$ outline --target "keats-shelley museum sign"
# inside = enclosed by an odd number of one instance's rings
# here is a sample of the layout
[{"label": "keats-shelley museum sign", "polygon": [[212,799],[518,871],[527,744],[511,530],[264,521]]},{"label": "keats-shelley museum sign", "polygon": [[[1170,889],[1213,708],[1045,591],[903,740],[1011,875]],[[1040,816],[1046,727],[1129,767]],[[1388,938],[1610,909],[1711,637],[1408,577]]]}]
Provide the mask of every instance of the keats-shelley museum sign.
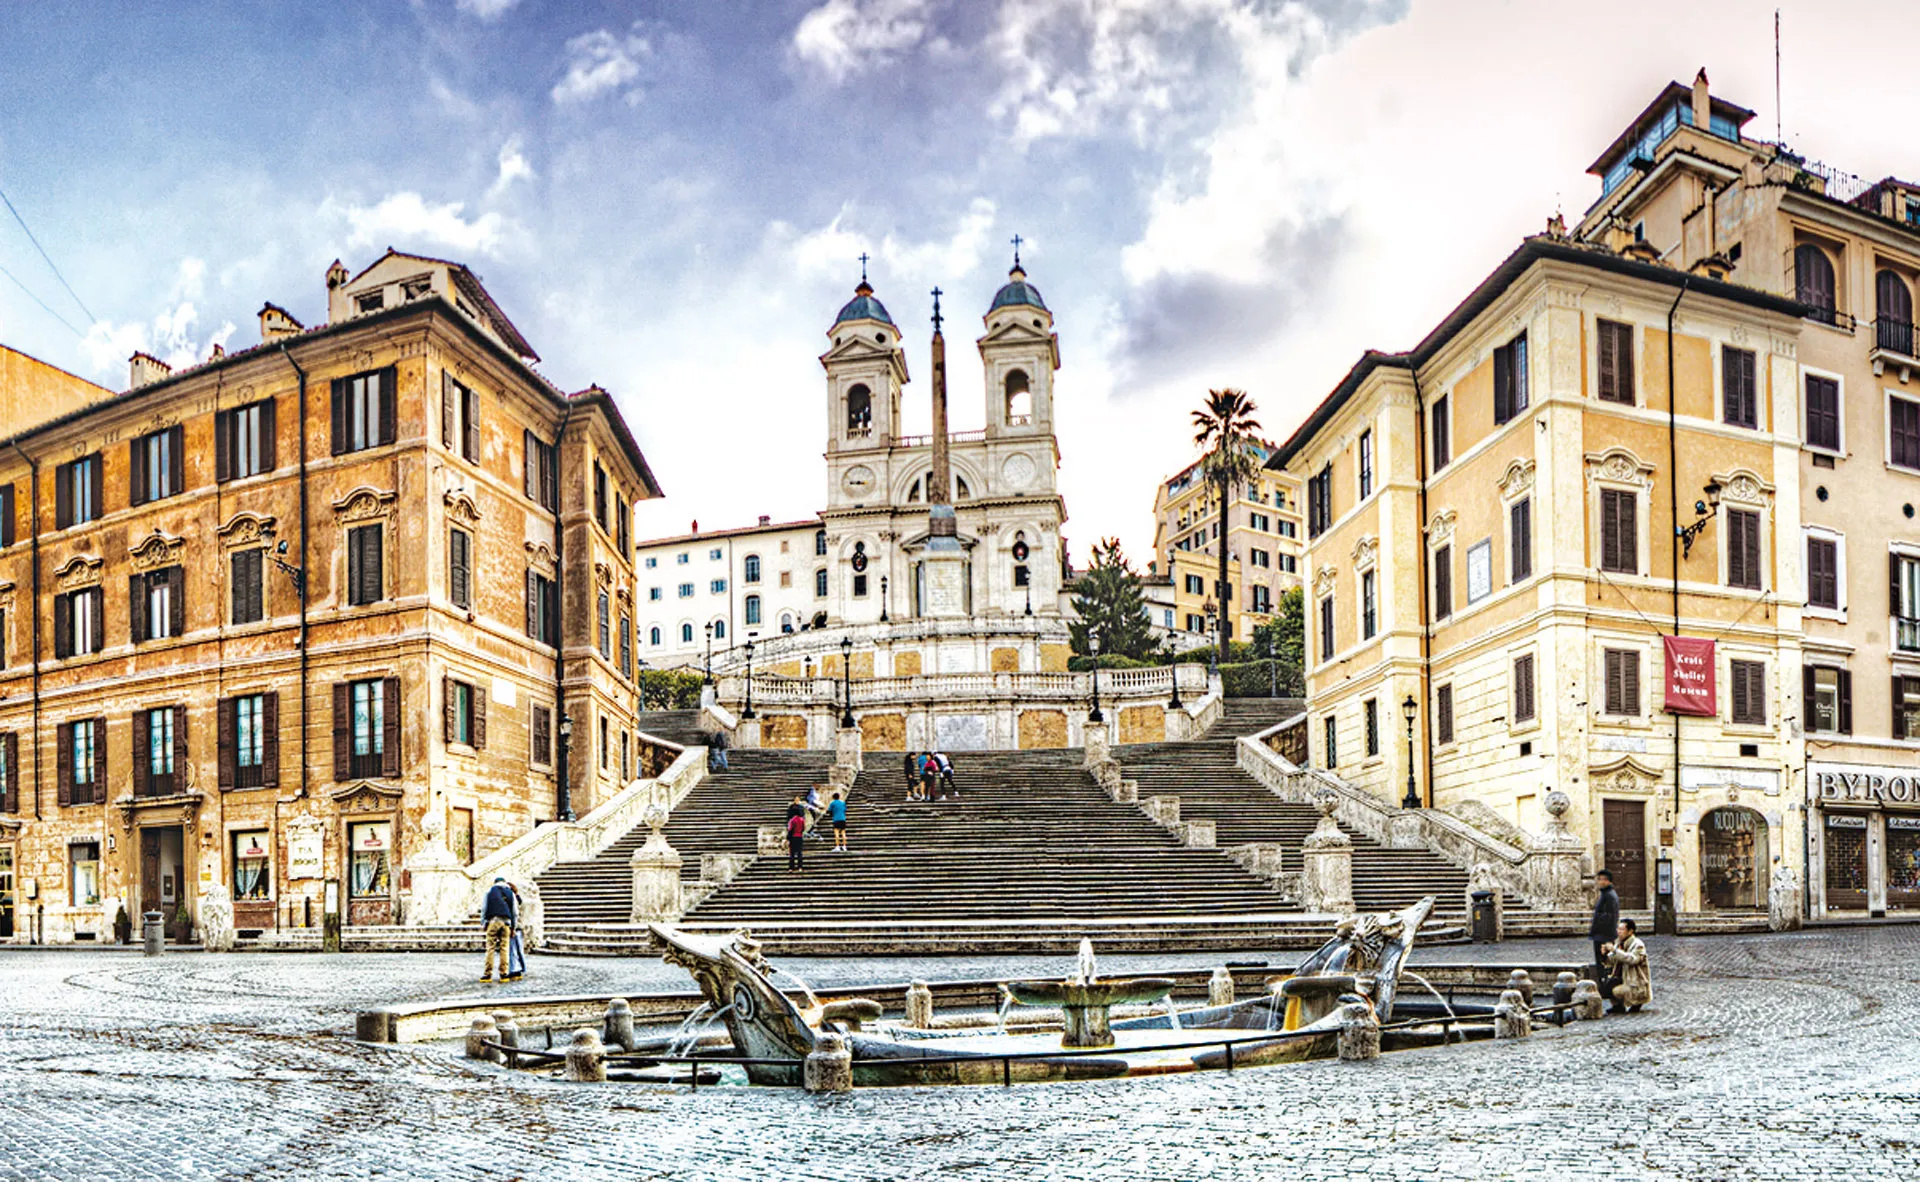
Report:
[{"label": "keats-shelley museum sign", "polygon": [[1920,809],[1920,769],[1812,761],[1806,766],[1812,796],[1820,804],[1864,807],[1903,806]]}]

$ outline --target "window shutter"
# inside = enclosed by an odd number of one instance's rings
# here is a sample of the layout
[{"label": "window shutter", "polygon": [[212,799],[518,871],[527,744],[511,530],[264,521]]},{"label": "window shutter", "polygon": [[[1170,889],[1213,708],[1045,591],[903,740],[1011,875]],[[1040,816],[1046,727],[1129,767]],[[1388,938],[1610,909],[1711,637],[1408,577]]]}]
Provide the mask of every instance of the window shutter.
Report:
[{"label": "window shutter", "polygon": [[1892,717],[1890,733],[1891,737],[1897,740],[1905,737],[1905,721],[1903,703],[1906,678],[1897,675],[1891,678],[1891,697]]},{"label": "window shutter", "polygon": [[1838,672],[1838,730],[1844,734],[1851,734],[1853,729],[1851,683],[1851,671],[1843,669]]},{"label": "window shutter", "polygon": [[170,466],[169,477],[169,488],[171,493],[176,495],[185,491],[184,466],[184,426],[178,424],[169,429],[170,442],[169,453]]},{"label": "window shutter", "polygon": [[0,487],[0,546],[10,546],[15,542],[17,533],[15,487],[12,483]]},{"label": "window shutter", "polygon": [[1606,401],[1618,401],[1618,383],[1619,361],[1616,350],[1617,339],[1611,323],[1601,321],[1598,325],[1598,391],[1600,399]]},{"label": "window shutter", "polygon": [[74,770],[72,759],[73,723],[61,723],[56,727],[57,757],[57,802],[60,807],[70,807],[72,803],[73,774]]},{"label": "window shutter", "polygon": [[400,751],[401,731],[400,720],[400,680],[396,677],[389,677],[384,681],[383,776],[389,778],[398,778],[401,774]]},{"label": "window shutter", "polygon": [[455,680],[449,676],[443,676],[443,742],[450,744],[456,740],[458,722],[457,718]]},{"label": "window shutter", "polygon": [[279,744],[277,692],[268,692],[261,695],[261,724],[263,731],[261,781],[263,786],[278,786]]},{"label": "window shutter", "polygon": [[147,605],[146,600],[147,576],[143,574],[134,574],[129,576],[129,617],[130,641],[134,643],[145,641],[148,637]]},{"label": "window shutter", "polygon": [[342,682],[333,686],[333,729],[334,779],[339,782],[351,779],[352,723],[351,684]]},{"label": "window shutter", "polygon": [[1618,492],[1617,499],[1619,506],[1619,530],[1617,544],[1620,561],[1619,570],[1630,573],[1638,573],[1637,535],[1637,501],[1631,492]]},{"label": "window shutter", "polygon": [[1453,709],[1452,686],[1441,686],[1436,693],[1437,733],[1438,742],[1442,744],[1451,743],[1453,736]]},{"label": "window shutter", "polygon": [[72,595],[57,595],[54,600],[54,646],[56,659],[64,659],[72,656]]},{"label": "window shutter", "polygon": [[217,413],[215,421],[216,466],[216,482],[226,482],[233,478],[233,437],[237,429],[238,415],[234,409]]},{"label": "window shutter", "polygon": [[523,491],[529,499],[538,499],[538,487],[537,458],[533,432],[529,429],[523,429]]},{"label": "window shutter", "polygon": [[480,401],[477,389],[469,388],[465,390],[464,423],[464,452],[466,460],[478,462],[480,458],[480,425],[479,421]]},{"label": "window shutter", "polygon": [[397,432],[396,368],[389,367],[379,372],[380,441],[384,444],[394,442]]},{"label": "window shutter", "polygon": [[1508,350],[1504,347],[1494,350],[1494,418],[1496,425],[1509,421],[1513,415],[1511,379]]},{"label": "window shutter", "polygon": [[104,513],[103,485],[104,453],[96,453],[90,460],[87,469],[90,476],[90,496],[92,519],[96,519]]},{"label": "window shutter", "polygon": [[442,443],[449,450],[456,450],[456,388],[450,373],[443,370],[441,409]]},{"label": "window shutter", "polygon": [[[138,437],[129,443],[129,479],[130,483],[129,500],[130,505],[137,506],[147,502],[147,468],[146,437]],[[97,513],[100,507],[96,499],[95,509]]]},{"label": "window shutter", "polygon": [[454,603],[462,607],[471,607],[470,545],[472,537],[463,530],[454,529],[449,532],[449,594]]},{"label": "window shutter", "polygon": [[0,805],[7,812],[16,814],[20,811],[19,802],[19,783],[22,776],[18,758],[17,734],[10,732],[4,736],[4,755],[6,767],[4,790],[4,800]]},{"label": "window shutter", "polygon": [[483,750],[486,746],[487,716],[487,694],[483,686],[475,685],[472,692],[472,721],[470,738],[472,746],[477,750]]},{"label": "window shutter", "polygon": [[1627,651],[1622,653],[1622,665],[1623,713],[1638,716],[1640,712],[1640,684],[1639,653]]},{"label": "window shutter", "polygon": [[1730,662],[1730,669],[1732,685],[1731,721],[1737,724],[1747,722],[1751,712],[1750,689],[1747,676],[1747,662]]},{"label": "window shutter", "polygon": [[63,529],[71,527],[73,514],[72,499],[72,464],[62,464],[55,469],[56,528]]},{"label": "window shutter", "polygon": [[263,471],[273,471],[277,466],[277,399],[268,398],[260,404],[259,431],[256,443]]},{"label": "window shutter", "polygon": [[348,429],[348,382],[344,379],[335,379],[331,384],[331,451],[333,455],[339,455],[347,450]]},{"label": "window shutter", "polygon": [[135,710],[132,716],[132,741],[131,745],[133,794],[137,797],[148,795],[149,773],[151,765],[149,719],[147,709]]},{"label": "window shutter", "polygon": [[169,605],[170,615],[170,635],[175,638],[183,637],[185,629],[185,590],[184,567],[176,566],[167,570],[166,576],[170,589]]},{"label": "window shutter", "polygon": [[1607,714],[1616,715],[1624,713],[1623,676],[1619,652],[1607,649],[1604,653],[1605,696],[1605,709]]},{"label": "window shutter", "polygon": [[184,786],[189,757],[189,727],[188,710],[185,705],[173,707],[174,724],[173,741],[176,785]]},{"label": "window shutter", "polygon": [[1898,554],[1890,554],[1889,559],[1890,580],[1889,585],[1889,614],[1896,617],[1902,616],[1901,574],[1902,560]]},{"label": "window shutter", "polygon": [[1802,716],[1806,724],[1804,728],[1808,733],[1819,729],[1814,725],[1816,716],[1815,707],[1817,690],[1816,675],[1816,667],[1809,665],[1803,665],[1802,692]]},{"label": "window shutter", "polygon": [[237,737],[236,698],[223,698],[218,700],[216,714],[216,731],[217,779],[219,790],[231,791],[236,785],[236,745]]},{"label": "window shutter", "polygon": [[537,576],[530,568],[526,573],[525,596],[526,633],[529,638],[541,639],[538,626],[539,622],[538,610],[539,590]]}]

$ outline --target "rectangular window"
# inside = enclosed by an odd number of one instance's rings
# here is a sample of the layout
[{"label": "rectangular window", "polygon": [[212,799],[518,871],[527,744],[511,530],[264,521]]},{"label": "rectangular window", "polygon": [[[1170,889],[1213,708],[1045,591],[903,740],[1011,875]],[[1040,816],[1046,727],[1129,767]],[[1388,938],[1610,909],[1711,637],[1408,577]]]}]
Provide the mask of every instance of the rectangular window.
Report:
[{"label": "rectangular window", "polygon": [[1365,753],[1368,759],[1380,755],[1380,741],[1377,699],[1366,699],[1363,704],[1363,709],[1365,744]]},{"label": "rectangular window", "polygon": [[1907,740],[1920,739],[1920,677],[1896,676],[1892,680],[1893,738]]},{"label": "rectangular window", "polygon": [[1803,668],[1804,691],[1807,713],[1807,729],[1812,732],[1852,733],[1851,675],[1849,670],[1820,666],[1807,666]]},{"label": "rectangular window", "polygon": [[1529,400],[1526,334],[1522,333],[1512,341],[1494,350],[1494,420],[1496,425],[1503,424],[1518,416],[1528,408]]},{"label": "rectangular window", "polygon": [[631,678],[633,670],[632,624],[630,617],[622,615],[619,621],[619,666],[623,676]]},{"label": "rectangular window", "polygon": [[105,720],[100,717],[63,724],[57,729],[59,769],[59,802],[63,807],[102,803],[105,799],[106,759]]},{"label": "rectangular window", "polygon": [[231,753],[232,775],[222,775],[223,786],[251,789],[275,782],[269,773],[271,762],[269,751],[277,749],[270,695],[254,694],[231,699],[223,705],[221,745]]},{"label": "rectangular window", "polygon": [[1436,742],[1441,745],[1451,744],[1454,740],[1453,688],[1450,684],[1438,687],[1436,691]]},{"label": "rectangular window", "polygon": [[1451,454],[1450,423],[1450,403],[1448,395],[1441,395],[1434,402],[1430,411],[1430,422],[1432,465],[1433,471],[1437,472],[1450,464]]},{"label": "rectangular window", "polygon": [[351,605],[363,605],[377,602],[384,598],[383,557],[383,528],[379,523],[351,528],[348,532],[348,600]]},{"label": "rectangular window", "polygon": [[710,580],[710,593],[715,594],[724,594],[727,588],[727,580],[722,578]]},{"label": "rectangular window", "polygon": [[[137,711],[134,716],[134,736],[135,796],[165,796],[173,794],[175,787],[176,749],[176,722],[185,723],[171,706]],[[185,738],[182,725],[180,737]]]},{"label": "rectangular window", "polygon": [[1451,545],[1438,547],[1434,552],[1433,563],[1434,595],[1433,600],[1433,615],[1436,620],[1444,619],[1451,615],[1453,603],[1452,597]]},{"label": "rectangular window", "polygon": [[557,446],[541,439],[529,429],[524,432],[524,456],[523,475],[525,495],[549,510],[558,510],[558,481]]},{"label": "rectangular window", "polygon": [[1510,552],[1510,578],[1513,583],[1518,583],[1530,577],[1532,572],[1533,545],[1531,531],[1531,498],[1524,498],[1511,505],[1509,510],[1510,524],[1509,544]]},{"label": "rectangular window", "polygon": [[1332,482],[1331,464],[1327,464],[1318,474],[1308,479],[1308,521],[1307,525],[1309,537],[1315,537],[1330,527],[1332,516],[1331,494]]},{"label": "rectangular window", "polygon": [[622,558],[630,561],[631,541],[630,515],[627,502],[623,494],[615,493],[615,523],[616,545]]},{"label": "rectangular window", "polygon": [[1842,450],[1841,435],[1841,416],[1839,384],[1836,379],[1809,374],[1805,381],[1806,419],[1806,443],[1811,447],[1837,453]]},{"label": "rectangular window", "polygon": [[55,656],[60,659],[97,653],[104,647],[103,588],[90,587],[58,595],[54,598]]},{"label": "rectangular window", "polygon": [[1203,576],[1188,573],[1184,578],[1184,586],[1188,594],[1205,594],[1205,581]]},{"label": "rectangular window", "polygon": [[689,582],[678,584],[677,593],[679,598],[689,598],[693,596],[695,592],[695,584]]},{"label": "rectangular window", "polygon": [[1371,639],[1377,631],[1376,588],[1376,571],[1368,570],[1361,574],[1362,622],[1362,640]]},{"label": "rectangular window", "polygon": [[1890,557],[1890,600],[1891,614],[1894,618],[1893,637],[1895,649],[1905,652],[1920,652],[1920,559],[1893,553]]},{"label": "rectangular window", "polygon": [[276,466],[275,447],[275,400],[268,399],[217,413],[215,424],[216,456],[216,478],[219,482],[250,477],[270,471]]},{"label": "rectangular window", "polygon": [[868,576],[864,574],[854,574],[851,581],[852,596],[856,598],[865,598],[868,593]]},{"label": "rectangular window", "polygon": [[386,681],[378,679],[351,682],[349,686],[349,778],[382,777],[385,768],[387,722],[386,701]]},{"label": "rectangular window", "polygon": [[1757,380],[1756,357],[1753,351],[1729,347],[1722,347],[1723,420],[1726,424],[1748,428],[1756,428],[1758,424],[1757,409]]},{"label": "rectangular window", "polygon": [[620,759],[621,779],[624,783],[631,778],[631,742],[632,736],[630,732],[624,731],[621,734],[621,754]]},{"label": "rectangular window", "polygon": [[0,484],[0,547],[11,546],[17,539],[17,518],[15,485],[11,483]]},{"label": "rectangular window", "polygon": [[531,764],[544,767],[552,765],[552,710],[547,706],[533,705],[529,757]]},{"label": "rectangular window", "polygon": [[1329,596],[1320,600],[1320,649],[1319,656],[1322,662],[1331,659],[1334,652],[1334,598]]},{"label": "rectangular window", "polygon": [[604,469],[596,460],[593,469],[593,491],[594,517],[603,532],[610,532],[610,525],[608,515],[608,480]]},{"label": "rectangular window", "polygon": [[1838,544],[1834,539],[1810,536],[1807,540],[1808,607],[1839,610]]},{"label": "rectangular window", "polygon": [[332,454],[340,455],[392,443],[396,434],[395,368],[389,367],[381,370],[335,380],[332,384]]},{"label": "rectangular window", "polygon": [[1889,397],[1889,460],[1892,465],[1920,471],[1920,403],[1896,397]]},{"label": "rectangular window", "polygon": [[1635,373],[1632,326],[1602,319],[1598,323],[1598,396],[1599,400],[1632,406],[1635,401]]},{"label": "rectangular window", "polygon": [[129,482],[129,500],[131,505],[141,505],[172,496],[183,490],[183,426],[176,425],[135,438],[129,446],[130,477]]},{"label": "rectangular window", "polygon": [[1271,563],[1269,552],[1264,550],[1254,549],[1249,552],[1251,566],[1270,569]]},{"label": "rectangular window", "polygon": [[1298,536],[1297,523],[1283,518],[1278,523],[1278,532],[1281,537],[1292,539]]},{"label": "rectangular window", "polygon": [[62,529],[90,522],[101,516],[103,467],[101,454],[96,453],[58,466],[55,473],[56,527]]},{"label": "rectangular window", "polygon": [[442,440],[445,447],[471,462],[478,462],[480,455],[479,395],[476,390],[456,380],[450,373],[443,371],[442,405]]},{"label": "rectangular window", "polygon": [[1268,514],[1261,513],[1249,513],[1249,520],[1250,528],[1255,531],[1266,532],[1271,532],[1271,520]]},{"label": "rectangular window", "polygon": [[230,558],[231,578],[231,621],[236,625],[255,623],[264,619],[264,606],[263,549],[249,549],[234,552]]},{"label": "rectangular window", "polygon": [[1637,495],[1629,490],[1601,489],[1601,569],[1605,572],[1638,574],[1637,527]]},{"label": "rectangular window", "polygon": [[1729,660],[1729,679],[1731,683],[1731,709],[1730,720],[1733,724],[1760,726],[1766,723],[1766,699],[1765,664],[1759,661]]},{"label": "rectangular window", "polygon": [[612,660],[610,599],[608,593],[601,591],[597,597],[597,647],[603,659]]},{"label": "rectangular window", "polygon": [[447,677],[444,681],[445,698],[444,707],[444,735],[446,743],[464,745],[479,751],[485,747],[486,723],[485,693],[479,686]]},{"label": "rectangular window", "polygon": [[1330,715],[1323,719],[1324,739],[1325,767],[1330,770],[1338,767],[1337,750],[1337,724],[1334,716]]},{"label": "rectangular window", "polygon": [[1536,713],[1535,688],[1535,659],[1533,654],[1525,654],[1513,660],[1512,669],[1513,717],[1516,725],[1533,721]]},{"label": "rectangular window", "polygon": [[709,550],[709,557],[710,561],[720,561],[723,557],[723,549],[716,547]]},{"label": "rectangular window", "polygon": [[558,645],[558,606],[556,582],[530,569],[526,575],[525,605],[526,633],[532,639],[551,646]]},{"label": "rectangular window", "polygon": [[1373,434],[1370,429],[1361,432],[1358,443],[1358,498],[1363,500],[1370,496],[1373,489],[1374,472],[1373,467]]},{"label": "rectangular window", "polygon": [[68,845],[69,877],[69,900],[71,906],[97,906],[101,903],[100,884],[99,842],[76,842]]},{"label": "rectangular window", "polygon": [[649,556],[645,558],[645,569],[656,569],[658,564],[658,560],[657,556]]},{"label": "rectangular window", "polygon": [[454,605],[461,608],[470,608],[472,604],[472,535],[463,529],[451,528],[449,532],[448,571],[449,596]]},{"label": "rectangular window", "polygon": [[649,601],[658,602],[662,600],[663,596],[663,589],[660,587],[650,587],[648,595]]},{"label": "rectangular window", "polygon": [[130,639],[135,643],[177,637],[184,631],[184,567],[175,566],[158,570],[133,574],[129,578],[129,609]]},{"label": "rectangular window", "polygon": [[271,873],[272,851],[268,829],[234,832],[232,837],[233,897],[237,901],[262,902],[271,899]]},{"label": "rectangular window", "polygon": [[1606,649],[1603,653],[1605,680],[1605,713],[1614,716],[1640,716],[1640,653],[1632,650]]},{"label": "rectangular window", "polygon": [[608,717],[603,714],[599,717],[598,736],[599,764],[600,770],[604,772],[608,770],[610,765],[610,726]]},{"label": "rectangular window", "polygon": [[815,583],[814,592],[816,598],[825,598],[828,594],[829,583],[827,571],[823,568],[815,571]]},{"label": "rectangular window", "polygon": [[1728,544],[1727,579],[1729,586],[1754,590],[1762,587],[1761,514],[1754,511],[1731,509],[1726,513],[1727,540]]},{"label": "rectangular window", "polygon": [[1258,613],[1270,613],[1272,609],[1271,593],[1270,588],[1263,586],[1255,586],[1251,589],[1252,597],[1251,610]]}]

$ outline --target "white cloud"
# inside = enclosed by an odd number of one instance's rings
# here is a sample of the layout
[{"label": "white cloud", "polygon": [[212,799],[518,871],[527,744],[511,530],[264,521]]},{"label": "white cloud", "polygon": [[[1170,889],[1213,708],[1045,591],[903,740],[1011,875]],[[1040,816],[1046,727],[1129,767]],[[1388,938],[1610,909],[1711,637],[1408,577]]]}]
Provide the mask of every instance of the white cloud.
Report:
[{"label": "white cloud", "polygon": [[109,379],[109,385],[124,381],[127,363],[133,352],[147,352],[177,370],[204,361],[215,344],[225,345],[237,328],[231,321],[224,321],[219,328],[202,337],[194,333],[199,317],[194,301],[204,290],[207,267],[203,260],[190,256],[181,260],[171,289],[168,306],[147,322],[136,321],[116,322],[105,320],[95,322],[79,345],[90,370]]},{"label": "white cloud", "polygon": [[996,202],[986,197],[974,197],[959,218],[952,233],[944,239],[915,241],[889,231],[876,236],[850,227],[848,223],[860,216],[852,204],[845,205],[827,225],[803,234],[786,222],[773,222],[768,229],[766,245],[772,253],[789,258],[796,273],[804,278],[846,279],[862,253],[872,254],[872,269],[894,278],[955,284],[979,268],[997,216]]},{"label": "white cloud", "polygon": [[[650,55],[652,49],[647,39],[637,34],[618,36],[605,28],[572,38],[567,44],[569,59],[566,75],[552,88],[551,97],[558,104],[583,103],[608,92],[621,89],[639,77],[641,61]],[[637,95],[629,92],[628,98],[631,102]]]},{"label": "white cloud", "polygon": [[484,22],[496,20],[518,4],[520,0],[456,0],[456,9],[469,14]]},{"label": "white cloud", "polygon": [[821,70],[836,83],[856,73],[893,60],[925,41],[929,30],[927,0],[827,0],[800,20],[792,39],[792,51],[801,60]]},{"label": "white cloud", "polygon": [[515,136],[502,145],[498,155],[498,173],[490,193],[497,195],[509,187],[516,180],[532,180],[535,174],[523,151],[521,137]]},{"label": "white cloud", "polygon": [[510,224],[500,213],[491,211],[470,219],[463,216],[464,202],[429,203],[417,192],[403,191],[391,194],[372,207],[349,205],[341,211],[350,227],[348,242],[351,246],[434,245],[468,253],[492,254],[502,243]]}]

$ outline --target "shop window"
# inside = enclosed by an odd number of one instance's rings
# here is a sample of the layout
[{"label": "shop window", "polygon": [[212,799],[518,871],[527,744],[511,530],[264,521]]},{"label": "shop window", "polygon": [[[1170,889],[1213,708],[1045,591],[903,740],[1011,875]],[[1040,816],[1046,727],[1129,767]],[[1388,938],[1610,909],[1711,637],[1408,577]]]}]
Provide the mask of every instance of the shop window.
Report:
[{"label": "shop window", "polygon": [[271,851],[268,830],[236,831],[232,836],[233,898],[237,901],[259,902],[269,899],[271,894]]},{"label": "shop window", "polygon": [[350,856],[349,899],[384,899],[390,894],[391,822],[364,822],[349,825]]},{"label": "shop window", "polygon": [[1826,815],[1824,870],[1827,904],[1830,909],[1863,910],[1867,907],[1867,816],[1856,814],[1830,813]]},{"label": "shop window", "polygon": [[1735,807],[1721,807],[1702,815],[1700,826],[1700,851],[1703,894],[1709,907],[1720,909],[1764,907],[1767,902],[1764,876],[1768,867],[1768,828],[1764,819],[1753,810]]},{"label": "shop window", "polygon": [[1920,817],[1889,814],[1886,819],[1886,877],[1887,903],[1890,908],[1920,908]]},{"label": "shop window", "polygon": [[98,906],[101,900],[100,886],[99,846],[98,842],[78,842],[68,846],[69,874],[69,900],[71,906]]}]

